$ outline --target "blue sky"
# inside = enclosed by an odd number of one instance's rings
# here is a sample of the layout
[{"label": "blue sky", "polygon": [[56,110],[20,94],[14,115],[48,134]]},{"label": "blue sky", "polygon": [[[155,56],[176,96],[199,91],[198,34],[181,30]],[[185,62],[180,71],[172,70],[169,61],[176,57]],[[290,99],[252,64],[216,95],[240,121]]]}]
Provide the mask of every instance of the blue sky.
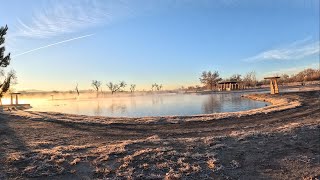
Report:
[{"label": "blue sky", "polygon": [[100,80],[105,84],[110,81],[116,82],[124,79],[129,84],[137,84],[137,89],[150,89],[152,83],[161,83],[167,89],[183,86],[200,84],[198,79],[202,71],[206,70],[219,71],[222,78],[227,78],[235,73],[243,74],[250,71],[256,71],[258,78],[283,72],[294,73],[305,68],[319,68],[319,0],[208,0],[135,0],[107,1],[99,0],[31,0],[27,1],[15,0],[1,2],[3,7],[0,13],[0,26],[8,24],[9,30],[6,43],[8,52],[12,53],[12,63],[10,67],[16,70],[18,78],[17,90],[31,89],[50,90],[71,90],[79,83],[79,89],[89,89],[91,80],[95,79]]}]

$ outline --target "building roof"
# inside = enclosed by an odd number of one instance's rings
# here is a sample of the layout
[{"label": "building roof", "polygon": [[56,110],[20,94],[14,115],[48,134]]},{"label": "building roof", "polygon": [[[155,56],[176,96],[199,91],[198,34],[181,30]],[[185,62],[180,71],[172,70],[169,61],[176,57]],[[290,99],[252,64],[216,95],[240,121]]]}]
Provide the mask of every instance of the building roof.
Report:
[{"label": "building roof", "polygon": [[230,84],[228,83],[235,84],[239,82],[236,81],[225,81],[217,83],[220,84]]},{"label": "building roof", "polygon": [[276,76],[272,77],[266,77],[263,79],[276,79],[281,78],[279,76]]}]

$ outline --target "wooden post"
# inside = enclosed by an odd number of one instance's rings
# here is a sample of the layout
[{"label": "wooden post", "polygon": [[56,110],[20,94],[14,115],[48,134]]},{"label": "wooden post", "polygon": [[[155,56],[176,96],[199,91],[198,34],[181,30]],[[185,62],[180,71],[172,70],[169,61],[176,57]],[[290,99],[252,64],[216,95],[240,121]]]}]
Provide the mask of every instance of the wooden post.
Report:
[{"label": "wooden post", "polygon": [[16,105],[18,105],[18,94],[16,94]]},{"label": "wooden post", "polygon": [[13,95],[11,93],[11,105],[13,105]]},{"label": "wooden post", "polygon": [[279,90],[278,86],[277,79],[281,77],[267,77],[263,79],[269,79],[270,81],[270,94],[279,94]]},{"label": "wooden post", "polygon": [[273,82],[274,81],[270,80],[270,94],[274,94],[274,89]]},{"label": "wooden post", "polygon": [[274,79],[274,92],[275,94],[279,94],[279,90],[278,86],[277,79]]}]

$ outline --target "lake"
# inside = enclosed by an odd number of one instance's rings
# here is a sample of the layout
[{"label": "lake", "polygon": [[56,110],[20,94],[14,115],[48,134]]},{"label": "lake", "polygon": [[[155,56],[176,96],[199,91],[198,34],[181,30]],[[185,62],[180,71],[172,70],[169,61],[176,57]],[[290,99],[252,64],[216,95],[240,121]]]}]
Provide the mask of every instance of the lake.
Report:
[{"label": "lake", "polygon": [[30,98],[27,96],[20,98],[23,103],[30,103],[32,107],[31,111],[46,111],[85,115],[101,116],[122,117],[136,117],[155,116],[188,115],[207,114],[223,112],[230,112],[241,111],[263,107],[270,104],[264,102],[256,101],[241,97],[242,93],[226,93],[204,94],[184,94],[168,93],[166,94],[150,94],[144,95],[110,96],[102,98],[97,98],[89,97],[76,99],[74,94],[71,98],[57,98],[48,96],[39,98],[35,97]]}]

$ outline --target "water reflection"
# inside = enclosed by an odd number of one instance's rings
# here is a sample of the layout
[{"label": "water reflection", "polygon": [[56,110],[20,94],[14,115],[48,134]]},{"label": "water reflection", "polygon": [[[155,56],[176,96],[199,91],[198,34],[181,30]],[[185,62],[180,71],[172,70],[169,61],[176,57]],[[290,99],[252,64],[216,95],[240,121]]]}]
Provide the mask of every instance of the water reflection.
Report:
[{"label": "water reflection", "polygon": [[131,117],[148,116],[182,115],[208,114],[222,112],[241,111],[265,106],[266,102],[253,101],[245,98],[241,98],[241,94],[238,93],[234,94],[208,94],[204,95],[196,94],[161,94],[128,96],[124,97],[123,96],[99,98],[87,97],[82,96],[78,99],[72,99],[68,97],[59,97],[59,100],[48,100],[48,97],[24,97],[25,102],[30,103],[34,107],[30,110],[37,111],[50,111],[85,115],[106,116],[112,116],[116,117],[123,116]]},{"label": "water reflection", "polygon": [[120,103],[113,103],[109,106],[108,110],[113,114],[125,114],[127,110],[127,108],[126,104]]},{"label": "water reflection", "polygon": [[[221,98],[222,98],[221,96],[209,95],[209,97],[203,102],[202,106],[202,110],[204,114],[209,114],[217,112],[221,112]],[[218,97],[219,99],[219,100],[217,99]]]},{"label": "water reflection", "polygon": [[100,105],[100,101],[97,101],[97,105],[95,109],[94,107],[94,115],[99,116],[102,114],[102,107]]},{"label": "water reflection", "polygon": [[132,108],[136,108],[137,104],[136,105],[136,101],[134,97],[131,97],[130,100],[130,105]]},{"label": "water reflection", "polygon": [[159,105],[163,104],[163,97],[160,95],[152,95],[152,104],[154,105],[158,105],[159,103]]}]

